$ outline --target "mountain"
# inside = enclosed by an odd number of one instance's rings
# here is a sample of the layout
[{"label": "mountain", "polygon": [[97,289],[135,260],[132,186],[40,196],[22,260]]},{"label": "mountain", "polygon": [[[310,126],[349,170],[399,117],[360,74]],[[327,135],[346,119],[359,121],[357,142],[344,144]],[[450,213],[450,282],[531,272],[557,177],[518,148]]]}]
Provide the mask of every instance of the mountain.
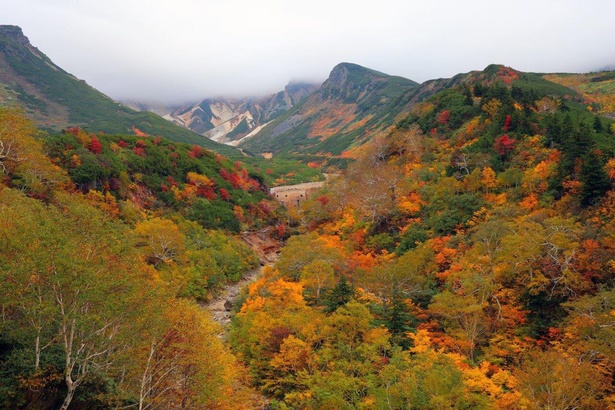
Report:
[{"label": "mountain", "polygon": [[[419,115],[413,112],[418,104],[424,101],[429,101],[431,97],[441,92],[448,90],[449,94],[457,92],[463,92],[467,99],[471,99],[472,90],[476,88],[478,94],[475,98],[481,98],[481,90],[497,85],[501,88],[514,89],[518,92],[526,91],[530,94],[528,98],[539,96],[544,97],[550,97],[566,101],[570,104],[577,104],[583,101],[580,95],[573,89],[546,78],[547,76],[540,74],[522,72],[499,64],[491,64],[481,71],[477,70],[458,74],[451,78],[442,78],[426,81],[419,86],[409,95],[401,111],[403,116],[411,115],[401,120],[407,122],[409,118],[413,118]],[[432,112],[437,112],[440,106],[431,108]]]},{"label": "mountain", "polygon": [[255,136],[239,144],[245,149],[257,152],[264,152],[339,155],[345,150],[364,141],[367,134],[385,129],[394,123],[396,116],[402,108],[410,93],[419,85],[415,82],[401,77],[392,76],[354,64],[342,63],[332,69],[329,77],[320,88],[300,104],[288,111],[268,125]]},{"label": "mountain", "polygon": [[41,129],[55,131],[76,126],[95,132],[102,132],[110,134],[138,134],[159,135],[175,141],[200,145],[227,155],[238,156],[236,150],[222,146],[181,127],[175,125],[152,113],[146,112],[138,112],[116,102],[107,96],[67,72],[55,64],[43,53],[32,45],[19,26],[1,25],[0,30],[0,105],[20,105]]},{"label": "mountain", "polygon": [[150,104],[135,102],[126,102],[125,104],[139,111],[150,111],[162,116],[168,120],[191,130],[215,141],[232,145],[244,137],[259,131],[262,127],[302,101],[317,89],[318,84],[295,82],[287,85],[284,90],[274,94],[259,98],[221,98],[205,99],[195,104],[189,104],[181,106],[166,106],[159,104]]},{"label": "mountain", "polygon": [[[459,74],[451,78],[435,79],[419,84],[407,79],[391,76],[353,64],[343,63],[334,68],[326,82],[303,103],[290,110],[267,126],[253,138],[239,144],[247,151],[260,152],[287,153],[303,156],[304,160],[314,161],[316,157],[327,157],[327,163],[334,164],[341,162],[340,157],[355,157],[360,154],[356,148],[401,120],[406,122],[416,105],[445,90],[468,90],[477,86],[477,90],[497,84],[503,87],[527,92],[530,99],[537,95],[553,97],[569,108],[574,105],[577,109],[594,104],[596,111],[608,116],[613,112],[613,73],[599,73],[584,77],[565,75],[560,76],[521,72],[502,65],[493,64],[480,71]],[[466,113],[459,113],[455,121],[467,120]]]},{"label": "mountain", "polygon": [[[286,211],[268,194],[263,180],[295,177],[299,168],[282,155],[271,161],[252,156],[266,176],[198,146],[135,135],[94,134],[76,126],[39,141],[37,129],[16,109],[0,109],[0,168],[0,288],[3,315],[0,330],[0,409],[175,407],[180,402],[191,408],[464,408],[485,409],[550,408],[556,401],[563,408],[612,409],[615,372],[615,120],[609,118],[611,99],[591,100],[611,92],[613,73],[579,76],[525,73],[500,65],[419,84],[344,62],[320,88],[241,145],[263,141],[280,152],[338,160],[353,159],[344,171],[330,176],[319,193],[301,197],[301,206]],[[8,62],[2,68],[2,98],[19,103],[43,119],[87,115],[56,96],[80,98],[87,88],[70,89],[74,80],[16,34],[0,55],[24,63],[19,76]],[[277,251],[273,238],[285,242],[272,265],[258,269],[259,261],[246,244]],[[232,327],[212,324],[211,301],[233,312]],[[44,76],[66,83],[52,94],[53,82],[41,83]],[[241,102],[225,102],[229,111],[242,111]],[[312,160],[305,167],[319,173],[319,161]]]},{"label": "mountain", "polygon": [[573,89],[582,95],[587,106],[591,107],[592,111],[613,119],[615,119],[615,69],[613,68],[609,71],[603,71],[584,74],[548,74],[543,77],[546,79]]}]

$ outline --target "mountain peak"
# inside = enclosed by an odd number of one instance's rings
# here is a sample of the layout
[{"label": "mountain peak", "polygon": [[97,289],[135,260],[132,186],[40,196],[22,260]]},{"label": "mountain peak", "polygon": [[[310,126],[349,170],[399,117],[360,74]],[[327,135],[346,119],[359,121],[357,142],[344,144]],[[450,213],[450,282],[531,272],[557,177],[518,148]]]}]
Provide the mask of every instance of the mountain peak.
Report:
[{"label": "mountain peak", "polygon": [[375,130],[384,129],[392,124],[403,105],[401,102],[417,87],[417,83],[401,77],[388,75],[356,64],[344,62],[335,66],[331,72],[329,77],[318,90],[300,104],[268,125],[254,137],[244,142],[243,146],[254,151],[297,152],[328,156],[339,155],[353,145],[360,145]]},{"label": "mountain peak", "polygon": [[31,44],[28,38],[24,34],[21,27],[13,25],[0,25],[0,51],[14,56],[19,55],[21,59],[30,54],[40,59],[47,60],[51,65],[51,61],[46,58],[38,49]]},{"label": "mountain peak", "polygon": [[20,36],[25,37],[22,30],[19,26],[9,25],[0,25],[0,35],[5,36],[18,37]]},{"label": "mountain peak", "polygon": [[394,78],[403,88],[416,86],[418,84],[408,79],[393,76],[352,63],[342,62],[334,67],[330,73],[329,77],[321,87],[321,97],[326,99],[333,98],[340,98],[345,101],[355,100],[358,95],[370,90],[377,89],[386,84]]},{"label": "mountain peak", "polygon": [[348,82],[360,83],[368,79],[390,77],[389,75],[352,63],[342,62],[334,67],[331,72],[327,81],[329,83],[335,85],[341,85]]},{"label": "mountain peak", "polygon": [[354,63],[342,62],[335,66],[332,70],[330,76],[332,76],[342,72],[352,72],[357,73],[368,74],[385,77],[389,77],[389,75],[372,69],[370,69]]},{"label": "mountain peak", "polygon": [[29,39],[24,35],[22,30],[19,26],[9,25],[0,25],[0,38],[6,38],[14,41],[21,44],[26,45],[30,45]]}]

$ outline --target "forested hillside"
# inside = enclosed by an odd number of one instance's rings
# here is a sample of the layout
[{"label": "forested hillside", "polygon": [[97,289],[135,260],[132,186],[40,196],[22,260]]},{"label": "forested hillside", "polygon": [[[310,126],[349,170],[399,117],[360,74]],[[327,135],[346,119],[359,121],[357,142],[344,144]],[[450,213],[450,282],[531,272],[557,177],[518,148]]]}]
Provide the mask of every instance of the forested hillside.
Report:
[{"label": "forested hillside", "polygon": [[276,224],[276,204],[267,200],[262,187],[243,167],[198,146],[188,146],[159,139],[124,136],[96,136],[77,129],[45,139],[21,113],[14,109],[1,109],[0,114],[0,250],[0,282],[2,317],[0,324],[0,406],[4,408],[170,408],[256,408],[255,400],[244,371],[218,337],[221,330],[198,303],[209,300],[225,284],[235,282],[247,271],[260,265],[254,251],[230,233]]},{"label": "forested hillside", "polygon": [[615,102],[613,96],[615,92],[615,71],[601,71],[587,74],[550,74],[543,76],[548,80],[556,83],[561,84],[576,90],[584,96],[585,102],[590,110],[611,118],[615,117]]},{"label": "forested hillside", "polygon": [[591,113],[576,92],[533,75],[494,65],[483,72],[470,73],[418,105],[388,134],[372,140],[359,160],[350,165],[344,177],[328,182],[328,189],[301,208],[288,212],[294,228],[305,233],[290,239],[278,262],[251,286],[235,320],[231,341],[241,360],[248,366],[257,388],[272,399],[272,408],[404,409],[465,408],[532,409],[613,408],[615,293],[613,289],[615,250],[615,193],[611,190],[615,172],[615,131],[612,121]]}]

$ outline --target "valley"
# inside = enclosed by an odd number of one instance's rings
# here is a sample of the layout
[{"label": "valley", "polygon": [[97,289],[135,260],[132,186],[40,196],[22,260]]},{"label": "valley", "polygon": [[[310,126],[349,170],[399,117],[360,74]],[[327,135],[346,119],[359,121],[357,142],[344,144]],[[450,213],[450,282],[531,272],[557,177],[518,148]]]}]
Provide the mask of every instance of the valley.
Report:
[{"label": "valley", "polygon": [[500,65],[420,83],[344,61],[334,66],[324,84],[291,83],[281,92],[258,98],[210,98],[180,106],[114,101],[56,66],[14,26],[0,26],[0,301],[0,408],[52,409],[478,409],[606,409],[615,407],[615,169],[614,72],[575,74],[538,74]]},{"label": "valley", "polygon": [[[271,266],[278,260],[280,249],[283,245],[278,241],[273,240],[266,232],[246,233],[242,234],[242,240],[258,255],[260,262],[260,266],[244,273],[238,282],[226,285],[219,291],[219,295],[204,305],[204,307],[212,312],[214,321],[227,328],[231,321],[232,313],[233,309],[237,304],[242,293],[248,292],[248,286],[256,281],[261,275],[265,266]],[[222,332],[221,337],[224,338],[228,336]]]}]

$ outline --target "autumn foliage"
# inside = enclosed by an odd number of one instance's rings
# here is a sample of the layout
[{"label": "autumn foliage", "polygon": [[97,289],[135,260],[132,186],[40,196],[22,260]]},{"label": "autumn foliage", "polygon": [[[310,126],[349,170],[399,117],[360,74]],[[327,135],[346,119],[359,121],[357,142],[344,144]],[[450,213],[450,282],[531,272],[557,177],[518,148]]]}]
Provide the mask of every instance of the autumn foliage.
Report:
[{"label": "autumn foliage", "polygon": [[[611,409],[615,404],[614,374],[615,250],[615,148],[612,119],[598,117],[559,87],[537,76],[491,65],[486,71],[466,74],[454,84],[416,104],[392,131],[371,136],[340,175],[330,177],[322,190],[294,209],[284,210],[263,192],[259,177],[240,163],[198,148],[135,136],[95,136],[78,129],[39,141],[31,124],[14,112],[0,111],[0,120],[12,132],[0,132],[0,141],[16,149],[0,152],[3,179],[0,183],[0,287],[3,293],[0,363],[5,408],[13,401],[36,408],[44,392],[56,403],[77,400],[94,407],[189,408],[259,408],[264,400],[271,409],[426,409],[449,408],[494,409]],[[245,244],[228,233],[251,230],[286,241],[277,261],[263,267],[260,276],[240,294],[227,340],[196,303],[213,299],[223,284],[235,282],[260,262]],[[327,115],[314,123],[312,136],[325,139],[338,126]],[[79,345],[88,354],[74,354]]]},{"label": "autumn foliage", "polygon": [[304,234],[290,239],[279,260],[251,287],[231,335],[240,358],[257,376],[256,386],[277,403],[296,408],[550,408],[611,408],[614,402],[612,336],[607,329],[613,321],[613,261],[615,257],[612,178],[614,145],[607,126],[587,127],[595,121],[589,113],[560,111],[562,103],[535,90],[515,86],[523,77],[515,70],[496,68],[491,79],[480,73],[480,95],[468,95],[470,88],[448,89],[422,103],[385,138],[373,138],[341,178],[328,181],[324,191],[290,214],[292,227]]},{"label": "autumn foliage", "polygon": [[504,134],[504,135],[496,139],[494,145],[494,149],[498,154],[503,156],[507,154],[514,149],[515,144],[515,140],[509,137],[508,134]]},{"label": "autumn foliage", "polygon": [[[0,353],[1,387],[0,407],[65,408],[108,408],[112,407],[171,408],[180,403],[186,408],[246,409],[260,407],[260,401],[249,386],[245,370],[219,338],[220,328],[196,302],[210,300],[224,283],[237,281],[244,272],[257,266],[259,260],[244,243],[222,231],[209,230],[157,204],[157,210],[150,209],[152,189],[163,181],[169,192],[194,185],[214,186],[203,174],[174,175],[140,174],[133,168],[113,169],[109,156],[113,149],[104,149],[114,142],[129,158],[133,148],[160,154],[149,141],[128,137],[109,141],[107,136],[94,136],[76,128],[43,146],[33,126],[17,110],[4,110],[0,111],[0,146],[12,148],[1,152],[0,209],[0,285],[3,316],[0,331],[3,349]],[[158,176],[148,187],[144,180]],[[53,161],[46,152],[54,152]]]},{"label": "autumn foliage", "polygon": [[95,154],[99,154],[102,153],[102,146],[100,142],[97,137],[92,137],[90,141],[87,146],[88,150]]}]

